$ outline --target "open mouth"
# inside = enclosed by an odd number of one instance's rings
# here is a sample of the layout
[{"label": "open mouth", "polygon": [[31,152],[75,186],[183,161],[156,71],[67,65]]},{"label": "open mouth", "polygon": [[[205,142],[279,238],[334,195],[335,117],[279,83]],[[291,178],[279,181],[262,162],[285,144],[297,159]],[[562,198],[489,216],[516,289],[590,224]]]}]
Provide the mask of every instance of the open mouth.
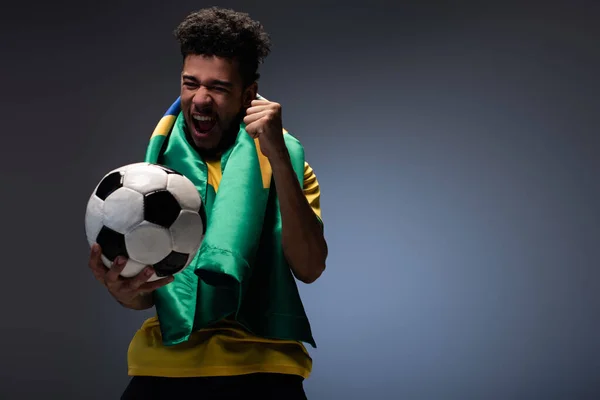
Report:
[{"label": "open mouth", "polygon": [[192,114],[193,126],[194,124],[194,129],[198,135],[205,135],[209,133],[215,126],[217,121],[215,117],[206,115],[196,114]]}]

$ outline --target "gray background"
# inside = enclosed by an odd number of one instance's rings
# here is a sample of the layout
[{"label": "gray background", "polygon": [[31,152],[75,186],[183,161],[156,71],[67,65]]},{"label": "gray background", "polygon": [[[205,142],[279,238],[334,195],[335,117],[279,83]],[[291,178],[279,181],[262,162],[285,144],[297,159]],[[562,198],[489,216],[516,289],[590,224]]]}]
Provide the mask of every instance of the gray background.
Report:
[{"label": "gray background", "polygon": [[[252,5],[230,2],[217,3],[247,11],[266,25],[275,45],[264,67],[259,93],[284,105],[284,125],[302,140],[322,186],[323,215],[331,253],[327,271],[317,283],[300,287],[320,348],[313,350],[314,374],[305,384],[310,399],[482,399],[600,399],[600,268],[600,181],[598,2],[478,3],[398,3],[394,8],[370,1],[365,6],[283,2]],[[126,385],[126,351],[133,333],[151,313],[125,310],[112,301],[86,268],[88,250],[83,231],[84,205],[98,179],[111,168],[141,159],[154,124],[179,93],[180,57],[171,31],[189,11],[213,4],[184,0],[168,6],[166,1],[50,3],[22,1],[3,6],[1,23],[3,152],[2,195],[4,231],[0,369],[0,399],[116,399]]]}]

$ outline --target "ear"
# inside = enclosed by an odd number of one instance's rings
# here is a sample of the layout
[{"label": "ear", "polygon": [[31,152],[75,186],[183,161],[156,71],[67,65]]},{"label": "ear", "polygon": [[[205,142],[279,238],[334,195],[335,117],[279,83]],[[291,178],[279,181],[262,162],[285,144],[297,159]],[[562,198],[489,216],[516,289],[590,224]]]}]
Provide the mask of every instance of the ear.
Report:
[{"label": "ear", "polygon": [[258,91],[258,85],[255,81],[245,89],[243,95],[243,104],[244,108],[247,108],[251,106],[251,102],[256,99],[256,98]]}]

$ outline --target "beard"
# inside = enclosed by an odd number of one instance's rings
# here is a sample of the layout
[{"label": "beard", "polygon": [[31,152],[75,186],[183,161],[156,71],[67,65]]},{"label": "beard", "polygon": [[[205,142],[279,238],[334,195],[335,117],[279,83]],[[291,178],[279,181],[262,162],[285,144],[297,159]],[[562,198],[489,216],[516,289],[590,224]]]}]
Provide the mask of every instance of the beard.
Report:
[{"label": "beard", "polygon": [[245,110],[243,109],[234,117],[233,117],[228,127],[223,131],[219,142],[215,147],[208,149],[198,148],[194,142],[190,134],[189,129],[186,124],[185,135],[188,142],[202,158],[212,160],[220,157],[222,153],[231,147],[235,143],[240,127],[240,125],[245,115]]}]

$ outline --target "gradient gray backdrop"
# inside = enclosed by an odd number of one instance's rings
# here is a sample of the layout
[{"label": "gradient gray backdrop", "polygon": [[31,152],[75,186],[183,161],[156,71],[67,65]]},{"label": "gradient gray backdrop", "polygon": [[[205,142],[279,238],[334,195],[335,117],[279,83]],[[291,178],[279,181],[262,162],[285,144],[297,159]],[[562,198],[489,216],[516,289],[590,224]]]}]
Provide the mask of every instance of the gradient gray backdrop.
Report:
[{"label": "gradient gray backdrop", "polygon": [[[600,257],[599,2],[544,2],[515,5],[403,2],[395,6],[279,2],[252,6],[237,2],[218,2],[250,13],[264,23],[273,38],[273,52],[262,69],[261,94],[284,105],[284,125],[301,139],[322,186],[322,206],[330,252],[327,271],[317,283],[300,287],[319,347],[312,351],[315,372],[305,385],[310,399],[511,400],[600,399]],[[0,371],[0,399],[116,399],[126,385],[126,350],[134,332],[151,313],[124,310],[96,283],[87,267],[88,249],[82,227],[86,201],[98,179],[111,168],[140,160],[154,125],[179,92],[180,56],[171,31],[189,11],[213,4],[200,1],[167,1],[50,3],[24,1],[2,7],[2,154],[3,254]]]}]

